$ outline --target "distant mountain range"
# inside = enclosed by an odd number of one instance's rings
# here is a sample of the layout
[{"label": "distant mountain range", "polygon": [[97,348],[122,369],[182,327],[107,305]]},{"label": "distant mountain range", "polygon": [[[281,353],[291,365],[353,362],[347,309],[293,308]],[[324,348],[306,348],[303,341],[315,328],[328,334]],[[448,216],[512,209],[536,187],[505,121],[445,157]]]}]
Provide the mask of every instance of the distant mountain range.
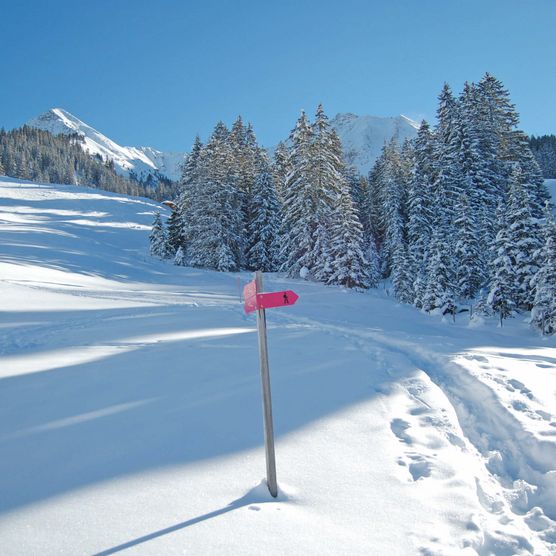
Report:
[{"label": "distant mountain range", "polygon": [[[69,134],[76,133],[84,138],[83,148],[92,155],[100,155],[104,160],[113,159],[116,170],[123,176],[133,172],[140,178],[145,178],[149,175],[161,174],[173,180],[179,179],[180,167],[186,152],[164,152],[151,147],[129,147],[121,146],[75,116],[61,108],[53,108],[39,116],[28,121],[26,125],[48,131],[54,134]],[[335,115],[329,122],[338,133],[343,145],[346,161],[364,174],[368,173],[374,162],[380,154],[383,145],[393,136],[397,137],[399,143],[416,136],[419,124],[404,116],[390,117],[360,116],[349,113]]]},{"label": "distant mountain range", "polygon": [[145,178],[149,175],[159,173],[173,180],[177,180],[180,175],[179,167],[186,153],[180,152],[165,152],[149,147],[127,147],[121,146],[62,108],[53,108],[41,115],[28,121],[26,125],[48,131],[54,134],[69,134],[76,133],[84,138],[83,148],[92,155],[99,155],[105,160],[112,159],[119,174],[126,175],[133,171],[140,178]]}]

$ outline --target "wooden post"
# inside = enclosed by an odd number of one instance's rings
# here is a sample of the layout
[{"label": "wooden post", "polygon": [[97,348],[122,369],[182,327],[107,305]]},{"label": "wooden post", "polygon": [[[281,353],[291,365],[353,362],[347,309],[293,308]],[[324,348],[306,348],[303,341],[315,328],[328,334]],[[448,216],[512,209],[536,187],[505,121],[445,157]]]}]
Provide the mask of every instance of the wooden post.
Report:
[{"label": "wooden post", "polygon": [[[275,455],[273,425],[269,370],[265,309],[257,309],[257,322],[262,389],[263,403],[264,431],[266,460],[267,484],[270,493],[273,497],[277,497],[277,487]],[[263,293],[263,280],[261,271],[257,271],[255,275],[256,287],[256,293]]]}]

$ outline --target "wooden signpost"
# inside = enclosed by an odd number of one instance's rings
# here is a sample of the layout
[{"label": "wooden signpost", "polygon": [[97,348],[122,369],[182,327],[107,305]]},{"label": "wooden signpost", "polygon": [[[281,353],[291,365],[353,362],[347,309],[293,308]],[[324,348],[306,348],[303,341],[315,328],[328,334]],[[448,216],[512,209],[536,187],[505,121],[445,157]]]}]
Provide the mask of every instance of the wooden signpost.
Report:
[{"label": "wooden signpost", "polygon": [[268,356],[265,309],[270,308],[294,305],[298,298],[297,294],[290,290],[278,292],[263,293],[263,279],[261,271],[256,271],[255,280],[248,283],[244,288],[244,309],[247,314],[257,310],[257,322],[260,364],[262,388],[264,429],[267,483],[271,496],[276,497],[278,492],[276,474],[276,468],[273,425]]}]

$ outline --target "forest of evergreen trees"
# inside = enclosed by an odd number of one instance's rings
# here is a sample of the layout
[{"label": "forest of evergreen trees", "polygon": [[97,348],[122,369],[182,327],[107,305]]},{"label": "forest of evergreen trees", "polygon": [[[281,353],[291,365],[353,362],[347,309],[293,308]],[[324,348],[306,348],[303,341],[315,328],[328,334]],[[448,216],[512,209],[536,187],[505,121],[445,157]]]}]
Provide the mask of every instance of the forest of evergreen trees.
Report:
[{"label": "forest of evergreen trees", "polygon": [[150,183],[125,178],[116,173],[112,160],[104,161],[99,157],[86,154],[80,143],[84,140],[78,135],[53,135],[46,131],[26,126],[6,132],[0,129],[0,175],[45,183],[54,183],[89,186],[127,195],[144,196],[159,200],[171,197],[175,194],[175,187],[173,183],[163,179]]},{"label": "forest of evergreen trees", "polygon": [[532,151],[536,158],[543,174],[544,178],[549,179],[556,179],[556,135],[544,135],[538,137],[532,136],[530,139],[530,144]]},{"label": "forest of evergreen trees", "polygon": [[423,121],[416,139],[399,146],[394,139],[389,142],[366,179],[344,164],[340,142],[320,105],[312,122],[302,113],[286,144],[279,144],[272,161],[257,143],[252,127],[238,119],[229,131],[221,121],[205,145],[197,138],[185,165],[175,208],[166,227],[157,214],[151,235],[151,254],[172,259],[176,263],[227,271],[243,269],[281,270],[289,275],[354,288],[376,287],[381,279],[391,280],[393,294],[400,301],[429,312],[454,315],[462,309],[499,316],[501,322],[517,311],[531,311],[531,323],[545,333],[556,332],[556,230],[541,170],[531,150],[528,137],[517,128],[519,117],[502,83],[487,73],[478,84],[467,83],[459,96],[454,95],[447,84],[440,93],[435,127]]}]

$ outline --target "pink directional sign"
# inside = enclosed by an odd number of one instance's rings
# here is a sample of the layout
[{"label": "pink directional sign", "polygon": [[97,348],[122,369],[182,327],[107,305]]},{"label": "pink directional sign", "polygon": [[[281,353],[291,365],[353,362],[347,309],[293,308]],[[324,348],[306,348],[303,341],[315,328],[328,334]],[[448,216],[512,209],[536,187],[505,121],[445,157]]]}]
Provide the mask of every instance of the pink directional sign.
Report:
[{"label": "pink directional sign", "polygon": [[263,293],[257,294],[257,309],[265,309],[277,307],[287,306],[295,304],[299,297],[296,293],[291,290],[284,291]]},{"label": "pink directional sign", "polygon": [[251,281],[243,288],[244,304],[244,309],[246,313],[250,313],[258,309],[266,309],[287,306],[295,304],[299,297],[296,293],[291,290],[275,292],[259,293],[256,292],[256,281]]},{"label": "pink directional sign", "polygon": [[243,290],[244,302],[244,309],[246,313],[250,313],[256,310],[257,308],[256,282],[253,280],[246,285]]}]

